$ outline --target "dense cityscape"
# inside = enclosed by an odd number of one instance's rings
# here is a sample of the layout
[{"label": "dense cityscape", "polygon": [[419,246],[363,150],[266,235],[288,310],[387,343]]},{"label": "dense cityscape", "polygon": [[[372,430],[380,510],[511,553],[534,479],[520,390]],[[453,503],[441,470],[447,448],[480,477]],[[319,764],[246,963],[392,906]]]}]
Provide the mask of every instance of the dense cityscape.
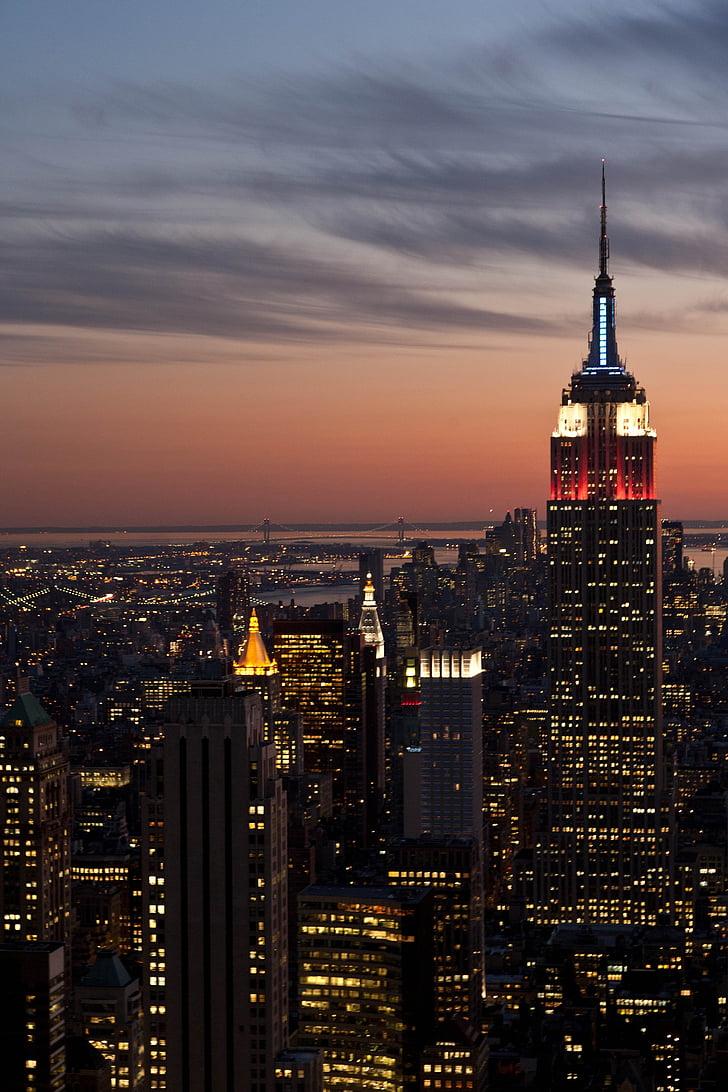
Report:
[{"label": "dense cityscape", "polygon": [[51,532],[0,542],[2,857],[0,876],[3,1087],[14,1090],[109,1089],[230,1092],[573,1089],[637,1092],[716,1092],[728,1082],[728,570],[726,529],[662,520],[654,486],[654,435],[646,395],[618,355],[603,183],[598,263],[589,352],[563,392],[551,444],[551,490],[545,537],[534,509],[520,506],[483,525],[419,535],[401,517],[385,528],[291,530],[264,520],[255,531],[187,534],[182,545],[162,534],[118,534],[56,546]]}]

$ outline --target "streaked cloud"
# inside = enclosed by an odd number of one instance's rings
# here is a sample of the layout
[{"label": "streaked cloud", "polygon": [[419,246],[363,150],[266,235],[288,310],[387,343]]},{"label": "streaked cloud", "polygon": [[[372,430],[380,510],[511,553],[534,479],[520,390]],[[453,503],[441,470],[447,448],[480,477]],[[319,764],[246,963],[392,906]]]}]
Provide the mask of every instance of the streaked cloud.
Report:
[{"label": "streaked cloud", "polygon": [[66,120],[69,150],[56,146],[52,158],[0,206],[10,243],[3,257],[6,322],[216,335],[254,341],[336,340],[344,338],[415,340],[436,330],[561,333],[565,318],[483,304],[515,264],[582,269],[594,229],[599,152],[610,158],[610,187],[618,207],[619,260],[623,265],[702,276],[721,275],[725,265],[723,181],[728,169],[723,101],[727,77],[720,43],[728,40],[728,10],[716,3],[699,3],[688,12],[658,4],[634,14],[588,11],[513,36],[395,67],[363,61],[320,74],[286,73],[262,81],[220,79],[217,84],[117,82],[71,102]]}]

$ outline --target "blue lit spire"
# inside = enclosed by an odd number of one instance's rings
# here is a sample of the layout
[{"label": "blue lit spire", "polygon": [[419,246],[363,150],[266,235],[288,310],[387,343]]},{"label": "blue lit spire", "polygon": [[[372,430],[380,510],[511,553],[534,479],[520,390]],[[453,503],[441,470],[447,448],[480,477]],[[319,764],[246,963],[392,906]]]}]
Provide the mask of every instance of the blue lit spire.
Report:
[{"label": "blue lit spire", "polygon": [[606,227],[606,212],[605,167],[602,159],[602,202],[600,212],[601,227],[599,245],[599,271],[595,282],[593,304],[593,324],[589,347],[589,354],[583,365],[583,372],[595,375],[622,373],[624,368],[618,354],[615,325],[615,293],[608,270],[609,244]]}]

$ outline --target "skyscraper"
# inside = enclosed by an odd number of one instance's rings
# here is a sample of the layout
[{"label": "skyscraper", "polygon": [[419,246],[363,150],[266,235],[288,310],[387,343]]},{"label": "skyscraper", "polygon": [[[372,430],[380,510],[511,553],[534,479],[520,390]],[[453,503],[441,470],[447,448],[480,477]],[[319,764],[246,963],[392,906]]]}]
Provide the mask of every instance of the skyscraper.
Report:
[{"label": "skyscraper", "polygon": [[363,604],[358,627],[361,641],[353,667],[358,667],[359,684],[361,691],[360,723],[352,725],[350,750],[355,758],[353,765],[355,776],[350,788],[360,792],[349,792],[348,798],[359,796],[363,803],[363,842],[370,845],[376,837],[379,829],[384,797],[385,781],[385,697],[386,665],[383,634],[379,618],[372,573],[368,573],[363,589]]},{"label": "skyscraper", "polygon": [[68,762],[57,726],[32,694],[25,691],[17,697],[0,721],[0,910],[3,941],[53,941],[64,944],[69,959],[70,887],[71,881],[70,848],[71,813],[68,792]]},{"label": "skyscraper", "polygon": [[433,905],[434,925],[433,936],[434,1008],[437,1021],[444,1022],[455,1013],[478,1024],[484,990],[482,852],[480,841],[474,837],[424,838],[417,839],[393,839],[387,847],[386,854],[389,882],[396,886],[432,886],[434,895]]},{"label": "skyscraper", "polygon": [[274,1056],[287,1045],[287,852],[285,795],[275,767],[274,744],[264,742],[259,696],[235,693],[223,684],[219,696],[192,696],[170,700],[170,723],[165,727],[163,789],[164,843],[164,886],[156,885],[156,903],[148,927],[164,916],[166,966],[157,967],[156,984],[166,986],[167,1088],[185,1092],[245,1088],[253,1092],[274,1092]]},{"label": "skyscraper", "polygon": [[551,709],[548,754],[548,812],[546,828],[537,839],[535,917],[544,922],[581,921],[631,924],[654,922],[669,897],[666,870],[667,814],[664,802],[660,685],[661,659],[661,591],[659,503],[655,498],[654,465],[655,431],[650,427],[647,397],[619,358],[616,341],[614,288],[608,270],[609,249],[603,172],[599,271],[594,288],[593,327],[587,359],[564,391],[551,444],[551,499],[548,508]]},{"label": "skyscraper", "polygon": [[679,579],[683,574],[683,560],[684,530],[682,522],[662,520],[662,531],[663,574],[666,579]]},{"label": "skyscraper", "polygon": [[142,918],[142,954],[146,970],[145,1009],[144,1023],[146,1075],[150,1092],[167,1089],[166,1072],[167,1049],[166,1030],[166,965],[165,922],[166,918],[164,842],[164,767],[162,746],[154,746],[149,751],[146,789],[141,798],[142,837],[141,842]]},{"label": "skyscraper", "polygon": [[297,1038],[301,1046],[323,1050],[325,1089],[352,1092],[393,1092],[418,1087],[418,1059],[434,1028],[433,957],[433,895],[429,887],[310,886],[299,894],[299,989],[300,1023]]},{"label": "skyscraper", "polygon": [[514,514],[514,527],[516,538],[516,557],[519,564],[525,564],[532,563],[538,557],[539,538],[537,522],[537,516],[535,510],[528,508],[516,508]]},{"label": "skyscraper", "polygon": [[405,835],[416,837],[420,834],[440,836],[468,834],[480,841],[482,837],[483,810],[482,739],[482,654],[480,649],[455,649],[427,648],[420,652],[420,692],[421,696],[419,754],[421,762],[421,785],[405,780]]},{"label": "skyscraper", "polygon": [[216,580],[216,605],[217,621],[222,635],[230,639],[235,632],[241,632],[246,624],[250,608],[249,576],[247,566],[229,570]]},{"label": "skyscraper", "polygon": [[284,704],[300,712],[303,723],[304,759],[306,772],[325,773],[332,775],[335,805],[343,806],[345,791],[348,724],[347,695],[350,672],[350,642],[344,621],[281,621],[274,622],[274,653],[280,672]]}]

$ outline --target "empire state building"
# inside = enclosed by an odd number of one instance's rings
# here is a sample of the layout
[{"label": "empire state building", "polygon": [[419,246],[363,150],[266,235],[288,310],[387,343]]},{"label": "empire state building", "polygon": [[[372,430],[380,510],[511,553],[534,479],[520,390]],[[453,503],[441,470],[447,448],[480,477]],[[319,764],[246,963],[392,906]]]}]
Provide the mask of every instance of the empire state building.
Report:
[{"label": "empire state building", "polygon": [[551,446],[551,498],[548,508],[551,712],[547,760],[548,784],[547,822],[537,838],[535,864],[535,918],[543,923],[578,922],[647,925],[668,909],[667,857],[668,813],[665,807],[660,694],[661,648],[660,519],[654,479],[656,435],[650,424],[647,397],[618,356],[615,326],[615,295],[610,271],[603,168],[599,268],[593,296],[593,326],[587,358],[563,393]]}]

